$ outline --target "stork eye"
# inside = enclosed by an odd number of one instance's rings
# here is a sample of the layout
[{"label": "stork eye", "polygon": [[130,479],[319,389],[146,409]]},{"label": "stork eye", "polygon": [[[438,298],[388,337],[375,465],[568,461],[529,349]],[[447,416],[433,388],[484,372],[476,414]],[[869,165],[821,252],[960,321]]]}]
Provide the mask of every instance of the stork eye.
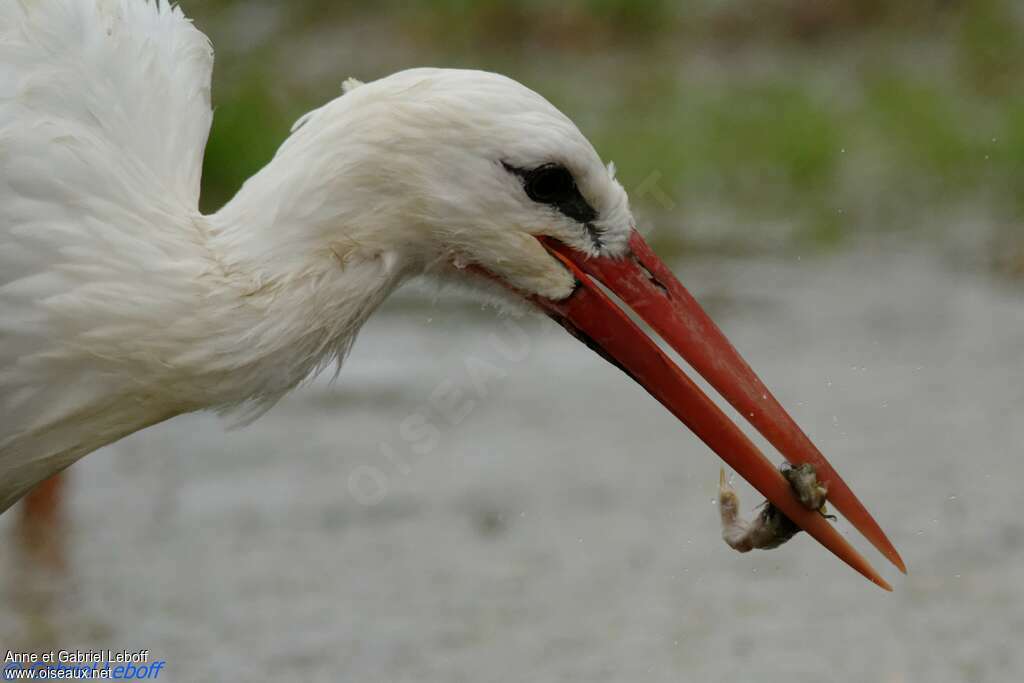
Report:
[{"label": "stork eye", "polygon": [[535,201],[548,204],[556,204],[564,202],[572,198],[576,191],[575,181],[569,171],[563,167],[555,164],[547,164],[527,172],[525,179],[525,189],[529,197]]},{"label": "stork eye", "polygon": [[[506,162],[501,162],[505,169],[521,179],[526,194],[533,201],[550,206],[564,215],[584,225],[592,235],[596,235],[596,231],[591,224],[598,216],[597,212],[582,195],[571,173],[564,167],[556,163],[549,163],[530,169],[519,168]],[[595,237],[595,243],[600,243],[599,238]]]}]

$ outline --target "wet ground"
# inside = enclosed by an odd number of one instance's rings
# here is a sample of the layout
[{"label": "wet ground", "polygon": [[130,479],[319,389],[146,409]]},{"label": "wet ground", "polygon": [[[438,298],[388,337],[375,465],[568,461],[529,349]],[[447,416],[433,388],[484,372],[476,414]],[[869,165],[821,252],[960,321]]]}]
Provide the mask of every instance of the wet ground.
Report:
[{"label": "wet ground", "polygon": [[[782,550],[737,555],[719,540],[716,495],[719,461],[640,389],[545,320],[514,322],[458,307],[426,307],[412,294],[392,304],[367,326],[336,386],[321,380],[295,394],[254,425],[230,432],[215,416],[181,417],[89,456],[71,470],[70,520],[50,556],[32,559],[13,541],[13,513],[0,518],[6,548],[0,553],[0,643],[10,648],[146,648],[168,663],[168,680],[457,681],[879,681],[886,683],[1014,680],[1024,667],[1024,521],[1016,507],[1024,474],[1024,288],[895,247],[832,257],[778,260],[716,259],[681,263],[677,270],[889,532],[911,570],[902,578],[856,536],[851,537],[896,586],[892,595],[877,589],[801,534]],[[738,488],[747,513],[759,499],[745,485]]]}]

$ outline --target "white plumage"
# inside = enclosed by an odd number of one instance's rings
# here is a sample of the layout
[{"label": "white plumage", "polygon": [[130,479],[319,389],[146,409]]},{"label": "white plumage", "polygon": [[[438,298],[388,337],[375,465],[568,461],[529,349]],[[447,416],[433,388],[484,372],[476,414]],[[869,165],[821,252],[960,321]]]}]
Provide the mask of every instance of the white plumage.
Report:
[{"label": "white plumage", "polygon": [[[533,236],[550,235],[583,252],[611,255],[624,251],[632,222],[625,193],[575,126],[541,97],[507,78],[483,72],[417,69],[357,87],[302,119],[271,163],[215,216],[198,213],[201,162],[211,120],[210,83],[213,55],[206,37],[165,0],[3,0],[0,14],[0,512],[35,484],[84,455],[129,433],[187,411],[241,407],[260,411],[317,370],[344,356],[363,321],[390,292],[410,277],[426,273],[462,278],[461,265],[476,264],[523,291],[555,299],[568,295],[574,280]],[[553,162],[566,166],[597,217],[588,226],[524,195],[522,182],[504,166],[531,167]]]}]

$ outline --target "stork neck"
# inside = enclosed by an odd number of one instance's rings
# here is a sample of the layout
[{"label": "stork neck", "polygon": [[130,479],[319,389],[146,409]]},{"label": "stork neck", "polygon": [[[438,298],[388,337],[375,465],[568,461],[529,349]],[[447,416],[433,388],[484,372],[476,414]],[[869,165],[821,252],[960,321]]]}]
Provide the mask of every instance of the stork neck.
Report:
[{"label": "stork neck", "polygon": [[[216,214],[205,218],[209,231],[209,245],[216,271],[213,298],[221,302],[222,317],[213,324],[214,336],[230,362],[230,394],[214,402],[277,398],[314,372],[346,354],[362,324],[393,290],[418,271],[400,250],[379,244],[374,248],[356,247],[363,242],[360,235],[351,235],[335,220],[329,232],[323,205],[313,206],[296,194],[296,179],[281,176],[269,167],[248,182],[235,198]],[[216,380],[223,368],[217,363],[207,376]]]}]

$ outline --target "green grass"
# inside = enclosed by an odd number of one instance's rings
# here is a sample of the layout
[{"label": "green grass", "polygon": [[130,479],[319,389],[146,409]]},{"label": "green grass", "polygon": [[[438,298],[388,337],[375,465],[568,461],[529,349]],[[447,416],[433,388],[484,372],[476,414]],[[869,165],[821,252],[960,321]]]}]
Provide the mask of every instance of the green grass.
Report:
[{"label": "green grass", "polygon": [[227,201],[247,179],[267,163],[287,134],[294,118],[256,80],[241,86],[216,107],[213,125],[204,160],[202,205],[203,211],[213,211]]}]

